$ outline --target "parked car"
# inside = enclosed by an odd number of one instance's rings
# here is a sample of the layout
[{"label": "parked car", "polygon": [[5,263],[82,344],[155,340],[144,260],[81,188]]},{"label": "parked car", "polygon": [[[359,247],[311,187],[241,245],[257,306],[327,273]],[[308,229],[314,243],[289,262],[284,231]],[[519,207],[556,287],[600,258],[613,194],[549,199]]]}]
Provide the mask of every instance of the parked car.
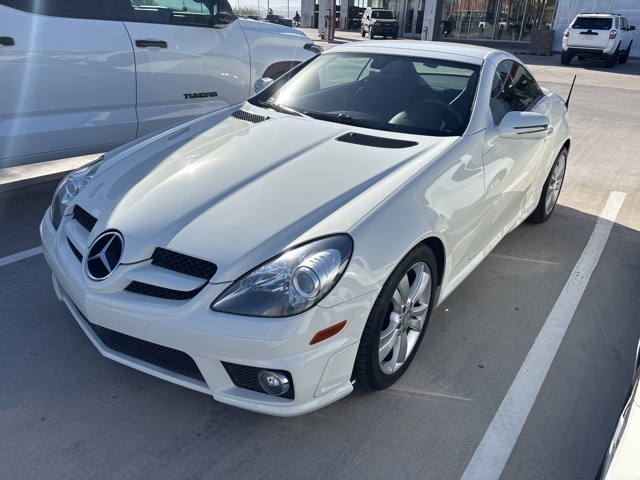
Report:
[{"label": "parked car", "polygon": [[399,25],[397,19],[395,19],[393,12],[389,10],[369,7],[365,9],[361,22],[361,35],[363,38],[366,34],[371,40],[377,35],[386,38],[389,36],[396,40],[398,36]]},{"label": "parked car", "polygon": [[603,59],[607,68],[613,68],[616,62],[626,63],[632,47],[635,27],[630,25],[625,17],[617,14],[579,14],[565,31],[562,44],[561,64],[569,65],[573,57],[577,56],[579,60],[592,59]]},{"label": "parked car", "polygon": [[0,64],[2,92],[0,96],[0,167],[104,151],[162,128],[241,101],[249,97],[255,80],[265,76],[276,78],[294,65],[314,55],[320,48],[301,32],[282,27],[236,18],[225,0],[185,0],[180,8],[172,8],[176,1],[156,0],[153,6],[138,6],[139,2],[132,0],[106,0],[27,2],[12,0],[0,0]]},{"label": "parked car", "polygon": [[426,331],[432,309],[443,302],[507,233],[529,217],[535,223],[545,222],[552,215],[562,186],[570,143],[564,100],[540,88],[524,64],[506,52],[473,46],[415,41],[396,49],[396,42],[358,42],[337,46],[291,70],[247,101],[123,146],[69,175],[59,186],[39,228],[46,258],[52,269],[55,291],[100,352],[111,359],[172,382],[209,394],[221,402],[267,414],[296,415],[318,409],[352,392],[354,377],[364,389],[381,390],[394,384],[407,370]]},{"label": "parked car", "polygon": [[285,17],[281,15],[273,14],[268,14],[266,17],[266,21],[270,23],[278,24],[289,27],[293,27],[293,20]]},{"label": "parked car", "polygon": [[604,458],[601,469],[600,480],[611,480],[634,479],[640,478],[640,457],[638,450],[640,443],[640,343],[636,351],[635,370],[627,398],[618,422],[612,439]]}]

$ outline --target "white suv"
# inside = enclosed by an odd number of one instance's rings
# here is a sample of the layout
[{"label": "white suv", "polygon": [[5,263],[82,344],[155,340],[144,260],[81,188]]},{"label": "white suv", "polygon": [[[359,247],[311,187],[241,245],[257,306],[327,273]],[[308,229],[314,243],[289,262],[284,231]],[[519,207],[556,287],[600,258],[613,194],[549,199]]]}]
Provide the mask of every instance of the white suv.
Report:
[{"label": "white suv", "polygon": [[562,65],[568,65],[575,55],[580,61],[589,58],[604,59],[607,68],[613,68],[617,59],[618,63],[626,63],[632,46],[635,26],[630,26],[626,18],[617,14],[579,14],[565,31],[563,39],[561,61]]},{"label": "white suv", "polygon": [[159,129],[244,100],[252,94],[254,83],[262,77],[276,78],[294,65],[311,57],[321,49],[300,31],[278,25],[237,18],[226,0],[0,0],[0,74],[2,89],[0,96],[0,168],[39,161],[105,151]]}]

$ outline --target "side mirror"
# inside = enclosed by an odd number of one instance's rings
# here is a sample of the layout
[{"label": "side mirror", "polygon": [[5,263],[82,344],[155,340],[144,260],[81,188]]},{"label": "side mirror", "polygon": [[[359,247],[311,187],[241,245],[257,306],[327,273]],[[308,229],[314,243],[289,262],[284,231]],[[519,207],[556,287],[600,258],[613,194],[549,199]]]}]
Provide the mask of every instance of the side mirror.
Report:
[{"label": "side mirror", "polygon": [[255,93],[257,93],[261,91],[272,83],[274,80],[270,78],[264,77],[259,79],[254,83],[254,89]]},{"label": "side mirror", "polygon": [[629,30],[631,31],[636,29],[636,27],[634,26],[629,26]]},{"label": "side mirror", "polygon": [[500,138],[507,139],[540,139],[545,138],[552,131],[551,122],[548,116],[540,113],[532,112],[511,111],[507,113],[497,127]]}]

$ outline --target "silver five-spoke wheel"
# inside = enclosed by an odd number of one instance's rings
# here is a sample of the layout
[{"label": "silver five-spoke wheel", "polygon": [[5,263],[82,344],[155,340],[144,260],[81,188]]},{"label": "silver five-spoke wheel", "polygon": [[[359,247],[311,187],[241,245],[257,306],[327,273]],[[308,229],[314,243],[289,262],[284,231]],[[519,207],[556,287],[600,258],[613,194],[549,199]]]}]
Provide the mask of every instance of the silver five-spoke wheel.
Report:
[{"label": "silver five-spoke wheel", "polygon": [[394,384],[404,373],[414,358],[427,327],[435,296],[438,274],[436,258],[432,250],[427,245],[421,244],[412,250],[396,267],[384,284],[372,308],[363,331],[359,347],[354,370],[357,380],[363,387],[375,390],[382,390]]},{"label": "silver five-spoke wheel", "polygon": [[550,175],[550,177],[546,192],[545,205],[545,214],[550,215],[557,202],[564,178],[566,166],[566,152],[561,152],[553,166]]},{"label": "silver five-spoke wheel", "polygon": [[422,261],[412,266],[397,285],[390,302],[388,317],[383,324],[380,336],[378,358],[382,372],[386,374],[393,374],[402,366],[415,347],[424,326],[429,306],[431,291],[431,276],[428,266]]}]

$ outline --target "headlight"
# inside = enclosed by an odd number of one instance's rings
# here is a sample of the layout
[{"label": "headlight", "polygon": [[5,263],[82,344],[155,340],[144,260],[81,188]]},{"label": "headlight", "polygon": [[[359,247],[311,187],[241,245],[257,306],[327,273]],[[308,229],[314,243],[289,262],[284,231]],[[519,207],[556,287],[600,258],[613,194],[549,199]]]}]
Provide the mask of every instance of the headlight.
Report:
[{"label": "headlight", "polygon": [[72,172],[64,178],[58,186],[54,194],[51,207],[51,218],[54,228],[57,230],[60,224],[64,212],[69,204],[88,183],[93,178],[105,157],[102,156],[92,162]]},{"label": "headlight", "polygon": [[211,310],[240,315],[270,317],[284,317],[296,315],[309,309],[322,300],[336,284],[345,270],[352,252],[353,243],[349,235],[337,235],[317,240],[285,252],[250,272],[238,280],[211,304]]}]

